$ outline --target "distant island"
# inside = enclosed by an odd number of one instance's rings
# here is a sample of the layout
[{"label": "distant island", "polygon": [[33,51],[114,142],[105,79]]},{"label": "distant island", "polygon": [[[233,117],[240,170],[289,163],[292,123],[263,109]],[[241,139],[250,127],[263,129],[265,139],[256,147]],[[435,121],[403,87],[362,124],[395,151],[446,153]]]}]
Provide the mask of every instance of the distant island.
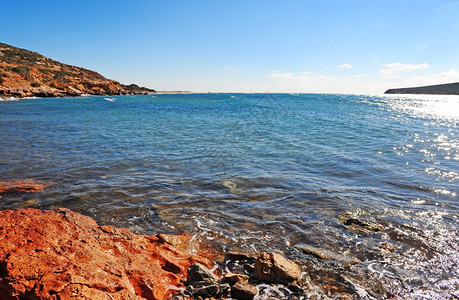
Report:
[{"label": "distant island", "polygon": [[459,82],[454,83],[444,84],[425,86],[418,87],[404,88],[390,89],[385,92],[385,94],[426,94],[449,95],[459,95]]},{"label": "distant island", "polygon": [[62,97],[88,95],[114,95],[143,94],[156,93],[154,89],[140,87],[135,84],[125,85],[113,80],[108,79],[96,72],[79,67],[68,65],[48,58],[38,53],[31,51],[0,43],[0,98],[6,99],[10,97],[18,98],[29,97]]}]

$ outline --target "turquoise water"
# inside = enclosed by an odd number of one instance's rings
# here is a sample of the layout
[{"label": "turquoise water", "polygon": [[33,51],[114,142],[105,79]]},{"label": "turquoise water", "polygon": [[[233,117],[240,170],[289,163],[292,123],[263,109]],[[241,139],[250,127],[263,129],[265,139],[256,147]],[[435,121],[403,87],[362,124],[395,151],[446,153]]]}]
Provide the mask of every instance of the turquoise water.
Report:
[{"label": "turquoise water", "polygon": [[[43,209],[66,207],[90,216],[103,224],[124,227],[142,234],[192,232],[201,240],[211,242],[216,249],[254,251],[269,250],[280,251],[308,268],[312,293],[322,293],[323,273],[364,298],[379,298],[394,295],[410,298],[438,298],[459,297],[458,181],[459,177],[459,98],[452,96],[379,96],[310,94],[190,94],[71,98],[63,99],[36,99],[0,102],[0,180],[32,178],[53,185],[39,194],[7,194],[0,199],[0,209],[31,207]],[[323,261],[302,251],[305,245],[335,253],[334,259]]]}]

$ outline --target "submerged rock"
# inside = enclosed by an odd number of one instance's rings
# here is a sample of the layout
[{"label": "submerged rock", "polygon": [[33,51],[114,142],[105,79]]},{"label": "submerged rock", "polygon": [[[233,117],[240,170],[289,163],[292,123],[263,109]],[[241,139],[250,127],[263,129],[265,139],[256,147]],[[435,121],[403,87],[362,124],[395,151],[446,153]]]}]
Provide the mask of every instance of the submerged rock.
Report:
[{"label": "submerged rock", "polygon": [[230,181],[224,181],[223,184],[223,186],[227,187],[228,189],[233,190],[236,188],[236,184]]},{"label": "submerged rock", "polygon": [[285,258],[277,253],[272,253],[262,252],[258,258],[255,263],[255,272],[254,276],[258,279],[264,281],[270,282],[285,283],[289,283],[298,280],[301,274],[301,268],[295,263]]},{"label": "submerged rock", "polygon": [[347,226],[350,230],[359,231],[377,232],[385,230],[383,225],[371,223],[366,223],[353,216],[352,214],[345,213],[337,217],[345,226]]},{"label": "submerged rock", "polygon": [[183,287],[181,281],[186,279],[188,267],[197,262],[209,267],[210,263],[206,258],[191,255],[190,237],[184,235],[173,238],[132,234],[128,230],[105,226],[99,226],[93,219],[66,209],[43,211],[35,209],[21,209],[16,211],[8,210],[0,212],[0,299],[68,299],[74,297],[83,299],[163,299],[172,295],[177,287]]},{"label": "submerged rock", "polygon": [[303,253],[308,254],[320,259],[324,259],[329,260],[329,259],[336,260],[342,260],[345,258],[344,257],[325,249],[313,246],[302,243],[298,244],[297,243],[294,247],[302,251]]},{"label": "submerged rock", "polygon": [[17,192],[18,193],[29,193],[38,192],[46,188],[48,185],[45,184],[34,180],[28,179],[24,180],[16,180],[4,181],[0,181],[0,194],[11,193]]}]

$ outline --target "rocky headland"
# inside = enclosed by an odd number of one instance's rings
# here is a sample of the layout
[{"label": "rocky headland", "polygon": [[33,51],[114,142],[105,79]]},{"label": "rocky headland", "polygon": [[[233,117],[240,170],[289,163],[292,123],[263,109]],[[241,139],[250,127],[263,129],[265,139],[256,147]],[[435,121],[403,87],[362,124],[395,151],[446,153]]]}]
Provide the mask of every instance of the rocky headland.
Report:
[{"label": "rocky headland", "polygon": [[7,99],[11,97],[17,98],[30,97],[62,97],[88,95],[114,95],[145,94],[154,93],[155,90],[143,87],[133,84],[125,85],[113,80],[108,79],[96,72],[79,67],[69,65],[53,60],[35,52],[0,43],[0,98]]},{"label": "rocky headland", "polygon": [[400,88],[390,89],[385,92],[385,94],[425,94],[448,95],[459,95],[459,82],[454,83],[435,85],[417,87],[405,88]]}]

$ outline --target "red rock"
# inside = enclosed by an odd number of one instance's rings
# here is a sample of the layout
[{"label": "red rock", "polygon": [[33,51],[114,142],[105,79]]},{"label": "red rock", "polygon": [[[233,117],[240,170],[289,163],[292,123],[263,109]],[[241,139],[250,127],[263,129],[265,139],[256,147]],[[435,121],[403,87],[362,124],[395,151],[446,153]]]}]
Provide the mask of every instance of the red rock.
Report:
[{"label": "red rock", "polygon": [[232,287],[231,292],[232,297],[233,297],[240,300],[250,300],[254,298],[258,293],[258,288],[250,284],[242,282],[238,282]]},{"label": "red rock", "polygon": [[258,279],[269,282],[285,283],[289,283],[298,280],[301,274],[301,268],[295,263],[285,258],[277,253],[272,253],[262,252],[258,258],[255,263],[255,277]]},{"label": "red rock", "polygon": [[210,267],[210,260],[192,254],[190,237],[185,235],[171,237],[166,235],[155,236],[137,235],[126,230],[107,226],[100,226],[89,217],[62,208],[55,210],[42,211],[35,209],[22,209],[14,211],[8,210],[0,212],[0,299],[164,299],[174,293],[174,287],[183,287],[181,280],[186,280],[187,270],[195,261]]},{"label": "red rock", "polygon": [[8,181],[0,181],[0,194],[11,192],[20,192],[31,193],[40,191],[47,187],[47,185],[33,180],[12,180]]}]

